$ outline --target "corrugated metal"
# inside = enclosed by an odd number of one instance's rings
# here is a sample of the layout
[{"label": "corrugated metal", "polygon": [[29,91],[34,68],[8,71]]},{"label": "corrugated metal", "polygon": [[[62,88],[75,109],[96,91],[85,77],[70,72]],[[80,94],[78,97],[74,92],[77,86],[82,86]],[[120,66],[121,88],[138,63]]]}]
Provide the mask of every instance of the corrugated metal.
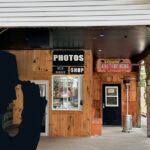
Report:
[{"label": "corrugated metal", "polygon": [[14,27],[24,26],[22,27],[29,26],[52,26],[50,27],[57,26],[103,26],[126,25],[150,25],[150,0],[0,0],[0,26],[3,27],[16,26]]}]

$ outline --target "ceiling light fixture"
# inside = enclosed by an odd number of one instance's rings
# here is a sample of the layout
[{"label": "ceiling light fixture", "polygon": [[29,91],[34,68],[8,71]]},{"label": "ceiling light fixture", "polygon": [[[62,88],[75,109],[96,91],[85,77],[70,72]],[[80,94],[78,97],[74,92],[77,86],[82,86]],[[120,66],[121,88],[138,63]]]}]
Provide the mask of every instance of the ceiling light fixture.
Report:
[{"label": "ceiling light fixture", "polygon": [[101,34],[98,36],[103,37],[104,37],[104,34]]},{"label": "ceiling light fixture", "polygon": [[125,35],[124,34],[124,38],[127,38],[129,36]]}]

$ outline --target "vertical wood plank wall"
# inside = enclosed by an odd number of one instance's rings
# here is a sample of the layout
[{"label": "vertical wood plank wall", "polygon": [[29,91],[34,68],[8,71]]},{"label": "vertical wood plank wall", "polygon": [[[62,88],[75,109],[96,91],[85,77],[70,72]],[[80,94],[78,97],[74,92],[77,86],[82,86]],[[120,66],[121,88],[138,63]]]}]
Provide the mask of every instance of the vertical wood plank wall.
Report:
[{"label": "vertical wood plank wall", "polygon": [[[85,50],[85,65],[84,82],[83,80],[84,88],[84,104],[83,111],[52,111],[52,52],[49,50],[25,50],[21,51],[9,51],[16,55],[18,64],[19,76],[21,80],[49,80],[49,104],[48,102],[49,110],[49,136],[81,136],[98,135],[102,135],[102,115],[103,117],[102,110],[102,84],[121,84],[121,88],[122,110],[122,117],[126,112],[126,93],[125,86],[121,78],[128,76],[132,77],[137,78],[137,72],[123,73],[99,73],[93,72],[92,55],[92,51],[88,50]],[[137,84],[136,80],[132,80],[131,83],[129,97],[129,112],[133,117],[133,126],[137,126],[138,120],[138,112],[139,108],[137,96]],[[21,95],[17,93],[17,98],[18,102],[14,104],[15,108],[14,109],[14,123],[16,124],[20,122],[20,118],[19,114],[21,110],[21,102],[19,102]],[[20,108],[19,110],[18,101],[20,104]],[[18,86],[17,91],[20,91]]]},{"label": "vertical wood plank wall", "polygon": [[[52,111],[52,52],[48,50],[28,50],[16,51],[14,50],[10,52],[16,55],[19,73],[19,78],[22,80],[49,80],[49,104],[48,102],[49,110],[49,136],[87,136],[91,135],[91,120],[92,90],[93,77],[92,76],[93,69],[91,68],[93,67],[92,62],[93,62],[92,57],[92,51],[90,50],[85,50],[85,70],[83,83],[84,85],[83,95],[84,95],[83,107],[83,111]],[[13,121],[17,123],[19,122],[19,118],[17,118]],[[18,108],[18,106],[16,103],[16,108]],[[19,109],[15,109],[16,111]],[[15,112],[18,113],[20,112]]]},{"label": "vertical wood plank wall", "polygon": [[[129,95],[129,112],[133,117],[133,126],[137,126],[138,120],[138,111],[139,107],[137,99],[137,84],[136,80],[137,78],[137,74],[136,72],[132,72],[130,73],[94,73],[93,76],[93,96],[92,119],[92,125],[93,131],[92,129],[92,134],[95,134],[100,133],[101,135],[102,129],[102,91],[102,84],[106,84],[104,83],[111,84],[121,84],[121,89],[122,113],[122,117],[126,112],[126,91],[125,86],[121,78],[122,78],[125,76],[129,76],[135,78],[135,80],[132,80],[131,83]],[[97,124],[97,129],[96,127]],[[100,132],[99,130],[100,127]]]}]

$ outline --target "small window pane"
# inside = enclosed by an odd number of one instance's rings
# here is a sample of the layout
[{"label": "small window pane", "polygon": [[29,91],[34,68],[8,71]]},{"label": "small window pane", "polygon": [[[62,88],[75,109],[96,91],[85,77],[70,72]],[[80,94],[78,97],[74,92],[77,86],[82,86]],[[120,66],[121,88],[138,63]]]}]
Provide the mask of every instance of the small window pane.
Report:
[{"label": "small window pane", "polygon": [[107,88],[107,96],[117,96],[117,88],[113,87],[111,88]]},{"label": "small window pane", "polygon": [[71,77],[69,78],[68,79],[68,103],[69,109],[78,109],[78,84],[79,80],[78,82],[78,77]]},{"label": "small window pane", "polygon": [[106,107],[118,107],[118,87],[114,86],[106,86],[105,91],[105,99]]},{"label": "small window pane", "polygon": [[117,100],[118,102],[117,97],[107,97],[107,107],[108,105],[111,106],[109,105],[117,106],[118,104]]}]

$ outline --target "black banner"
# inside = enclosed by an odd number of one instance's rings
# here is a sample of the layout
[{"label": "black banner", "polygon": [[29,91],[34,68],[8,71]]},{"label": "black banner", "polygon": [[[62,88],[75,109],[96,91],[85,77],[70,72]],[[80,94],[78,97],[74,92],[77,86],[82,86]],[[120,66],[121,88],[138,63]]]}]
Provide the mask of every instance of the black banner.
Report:
[{"label": "black banner", "polygon": [[84,66],[84,51],[78,51],[64,50],[60,51],[56,50],[58,51],[53,51],[53,66]]}]

